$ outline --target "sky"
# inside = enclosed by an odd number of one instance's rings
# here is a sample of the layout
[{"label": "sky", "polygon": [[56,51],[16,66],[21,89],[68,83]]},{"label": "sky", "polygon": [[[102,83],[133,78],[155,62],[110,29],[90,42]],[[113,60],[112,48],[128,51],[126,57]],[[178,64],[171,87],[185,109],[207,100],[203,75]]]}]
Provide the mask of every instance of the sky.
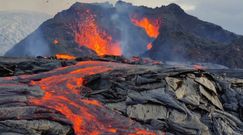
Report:
[{"label": "sky", "polygon": [[[226,29],[235,33],[243,35],[243,0],[122,0],[124,1],[132,3],[135,5],[144,5],[150,7],[159,7],[163,5],[167,5],[171,3],[175,3],[181,6],[187,13],[197,17],[202,20],[214,23],[221,26]],[[70,7],[74,3],[78,1],[87,3],[98,2],[104,2],[109,1],[110,3],[114,3],[118,0],[0,0],[0,10],[23,10],[28,11],[43,12],[51,15],[55,15],[56,13],[66,9]]]}]

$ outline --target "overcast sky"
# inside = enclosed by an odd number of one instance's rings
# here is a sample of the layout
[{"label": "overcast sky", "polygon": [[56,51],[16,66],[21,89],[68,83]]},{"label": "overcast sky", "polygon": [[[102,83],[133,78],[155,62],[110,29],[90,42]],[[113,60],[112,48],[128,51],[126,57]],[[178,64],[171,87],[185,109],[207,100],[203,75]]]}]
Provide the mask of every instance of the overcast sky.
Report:
[{"label": "overcast sky", "polygon": [[[151,7],[159,7],[162,5],[167,5],[170,3],[176,3],[180,5],[186,12],[199,18],[203,20],[218,24],[219,25],[226,29],[234,32],[238,34],[243,34],[243,0],[123,0],[129,2],[130,2],[136,5],[145,5]],[[69,8],[73,3],[77,1],[90,3],[93,2],[103,2],[108,1],[114,3],[118,0],[0,0],[0,10],[28,10],[32,11],[43,12],[53,15],[62,10]]]}]

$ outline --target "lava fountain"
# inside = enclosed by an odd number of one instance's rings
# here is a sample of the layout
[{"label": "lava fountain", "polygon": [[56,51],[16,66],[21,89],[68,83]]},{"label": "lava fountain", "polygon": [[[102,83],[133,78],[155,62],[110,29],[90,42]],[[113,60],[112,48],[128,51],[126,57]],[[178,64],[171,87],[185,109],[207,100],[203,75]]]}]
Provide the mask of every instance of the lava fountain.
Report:
[{"label": "lava fountain", "polygon": [[136,17],[132,17],[131,20],[131,22],[135,25],[144,29],[149,37],[154,38],[158,38],[156,37],[160,34],[159,33],[160,24],[158,19],[153,20],[151,19],[147,19],[149,18],[145,17],[141,19],[140,20],[135,18]]},{"label": "lava fountain", "polygon": [[[90,49],[94,50],[98,55],[121,55],[122,53],[121,48],[119,42],[113,40],[112,36],[107,33],[100,28],[97,24],[95,17],[96,17],[91,11],[87,9],[83,14],[82,12],[80,16],[85,16],[85,19],[80,23],[79,24],[77,32],[75,34],[75,41],[81,46],[85,46]],[[81,15],[84,14],[86,15]]]},{"label": "lava fountain", "polygon": [[[143,19],[138,19],[135,17],[131,17],[131,22],[135,25],[139,27],[144,29],[147,35],[151,38],[157,38],[159,34],[160,25],[159,20],[160,19],[154,19],[154,20],[146,18],[148,17],[141,18]],[[152,49],[153,45],[152,47],[152,43],[149,43],[147,46],[147,50],[148,50]]]}]

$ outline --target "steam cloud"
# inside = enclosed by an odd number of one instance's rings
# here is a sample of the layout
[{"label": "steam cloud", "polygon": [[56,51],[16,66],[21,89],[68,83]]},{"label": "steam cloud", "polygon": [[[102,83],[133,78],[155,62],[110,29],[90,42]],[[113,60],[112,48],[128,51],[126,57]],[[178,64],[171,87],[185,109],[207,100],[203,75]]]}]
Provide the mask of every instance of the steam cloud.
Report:
[{"label": "steam cloud", "polygon": [[[117,2],[115,6],[103,6],[103,8],[114,8],[116,12],[115,12],[111,15],[110,20],[114,25],[115,23],[115,28],[119,30],[120,34],[119,41],[120,42],[122,51],[124,56],[129,57],[134,56],[138,56],[142,54],[147,50],[146,46],[151,40],[146,34],[144,30],[135,26],[134,25],[131,21],[129,16],[133,9],[131,9],[129,4],[125,4]],[[106,25],[104,21],[102,25]]]},{"label": "steam cloud", "polygon": [[44,37],[42,31],[38,30],[37,31],[31,38],[30,38],[26,41],[29,46],[24,49],[28,49],[25,51],[31,56],[47,56],[51,54],[50,51],[49,45],[45,38]]}]

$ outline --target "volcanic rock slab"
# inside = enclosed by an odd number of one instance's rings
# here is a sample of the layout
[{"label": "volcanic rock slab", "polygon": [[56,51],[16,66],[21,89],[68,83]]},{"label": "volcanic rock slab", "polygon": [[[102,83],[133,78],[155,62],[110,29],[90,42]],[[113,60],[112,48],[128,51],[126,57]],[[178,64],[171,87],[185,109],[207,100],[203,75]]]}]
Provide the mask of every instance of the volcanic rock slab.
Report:
[{"label": "volcanic rock slab", "polygon": [[[46,72],[40,72],[36,74],[14,76],[0,78],[0,134],[21,134],[19,135],[34,134],[39,135],[46,134],[60,135],[105,134],[153,135],[174,134],[188,134],[203,135],[214,134],[219,135],[224,134],[239,135],[243,134],[243,79],[231,77],[229,72],[223,76],[215,71],[208,71],[178,68],[169,68],[165,65],[153,65],[145,64],[141,65],[102,61],[81,61],[79,62],[74,60],[76,64],[64,67],[61,66],[55,69],[50,69]],[[56,63],[60,60],[54,60]]]},{"label": "volcanic rock slab", "polygon": [[13,76],[27,74],[35,74],[37,73],[49,71],[59,67],[62,67],[75,64],[77,62],[73,61],[58,60],[55,58],[45,58],[41,57],[37,58],[23,58],[5,57],[0,57],[0,75],[1,77],[6,76]]}]

